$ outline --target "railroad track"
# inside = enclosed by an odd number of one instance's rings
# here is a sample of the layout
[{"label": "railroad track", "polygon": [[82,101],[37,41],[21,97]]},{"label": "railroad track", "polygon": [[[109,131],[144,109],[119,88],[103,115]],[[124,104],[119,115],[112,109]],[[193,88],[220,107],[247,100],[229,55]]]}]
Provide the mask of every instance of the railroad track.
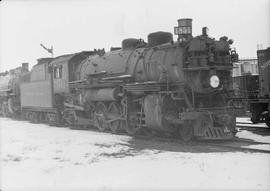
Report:
[{"label": "railroad track", "polygon": [[270,128],[261,127],[247,126],[241,126],[237,125],[236,127],[239,129],[252,130],[265,131],[270,133]]},{"label": "railroad track", "polygon": [[[255,124],[246,122],[238,122],[237,121],[236,126],[241,127],[250,127],[257,128],[268,129],[270,128],[266,126],[262,123]],[[250,126],[245,126],[245,125],[249,125]]]},{"label": "railroad track", "polygon": [[250,131],[261,135],[270,135],[270,128],[266,127],[262,127],[250,126],[241,126],[237,125],[236,127],[239,131],[244,130]]}]

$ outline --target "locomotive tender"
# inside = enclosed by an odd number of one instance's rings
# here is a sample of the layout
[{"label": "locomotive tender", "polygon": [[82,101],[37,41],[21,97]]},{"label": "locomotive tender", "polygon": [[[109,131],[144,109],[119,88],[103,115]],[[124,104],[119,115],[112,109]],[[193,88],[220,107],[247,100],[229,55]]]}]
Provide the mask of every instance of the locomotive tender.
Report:
[{"label": "locomotive tender", "polygon": [[236,134],[234,109],[228,105],[227,93],[231,91],[232,85],[231,81],[232,61],[237,58],[237,54],[229,47],[233,42],[226,37],[222,37],[218,40],[208,37],[207,28],[203,28],[202,35],[192,37],[192,19],[179,19],[175,32],[178,36],[178,41],[174,42],[171,32],[157,32],[149,34],[147,43],[140,39],[123,39],[121,48],[112,48],[109,53],[102,50],[87,51],[53,58],[38,59],[38,64],[32,68],[30,82],[21,85],[21,108],[25,118],[34,121],[44,120],[53,123],[64,123],[72,125],[94,125],[101,131],[110,130],[115,133],[122,130],[132,135],[142,132],[161,132],[172,135],[179,134],[183,140],[189,140],[193,138],[202,139],[230,139]]}]

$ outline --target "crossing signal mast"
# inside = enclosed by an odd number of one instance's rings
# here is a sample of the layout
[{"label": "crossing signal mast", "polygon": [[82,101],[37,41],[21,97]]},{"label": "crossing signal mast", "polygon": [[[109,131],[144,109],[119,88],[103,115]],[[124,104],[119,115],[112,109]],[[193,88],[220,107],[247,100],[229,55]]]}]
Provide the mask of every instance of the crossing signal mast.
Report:
[{"label": "crossing signal mast", "polygon": [[40,45],[40,46],[45,49],[49,54],[50,52],[52,59],[54,56],[53,51],[53,47],[51,44],[51,48],[49,48],[45,47],[41,42]]}]

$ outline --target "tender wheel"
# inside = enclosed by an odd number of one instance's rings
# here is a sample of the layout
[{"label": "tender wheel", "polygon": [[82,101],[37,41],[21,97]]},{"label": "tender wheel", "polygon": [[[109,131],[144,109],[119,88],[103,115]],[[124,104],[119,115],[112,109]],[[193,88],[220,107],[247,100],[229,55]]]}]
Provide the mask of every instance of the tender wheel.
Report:
[{"label": "tender wheel", "polygon": [[39,121],[39,113],[35,112],[30,112],[29,115],[29,120],[33,123],[38,123]]},{"label": "tender wheel", "polygon": [[252,113],[251,121],[254,125],[255,124],[260,122],[260,118],[259,114],[256,113]]},{"label": "tender wheel", "polygon": [[9,112],[7,107],[6,104],[2,104],[1,111],[2,109],[2,116],[5,117],[9,117]]},{"label": "tender wheel", "polygon": [[27,112],[26,116],[27,120],[28,120],[32,122],[33,122],[34,117],[34,113],[32,112]]},{"label": "tender wheel", "polygon": [[107,110],[104,104],[105,103],[100,102],[96,105],[95,109],[95,113],[94,116],[95,120],[95,124],[100,131],[106,131],[104,130],[108,129],[108,124],[106,123],[107,115]]},{"label": "tender wheel", "polygon": [[24,115],[26,120],[29,120],[30,118],[30,114],[32,113],[28,112],[26,112],[22,114]]},{"label": "tender wheel", "polygon": [[[115,118],[119,118],[121,114],[121,109],[120,105],[115,102],[113,102],[109,105],[108,112],[109,114],[110,112],[111,117],[108,118],[111,120]],[[121,120],[119,119],[114,121],[113,121],[109,123],[109,127],[112,132],[115,133],[119,132],[121,128]]]},{"label": "tender wheel", "polygon": [[194,134],[193,125],[191,121],[187,122],[183,125],[183,126],[179,128],[179,135],[181,139],[187,142],[188,141],[192,140],[194,138]]},{"label": "tender wheel", "polygon": [[139,129],[140,129],[139,124],[139,118],[135,115],[137,114],[129,114],[128,120],[123,122],[123,127],[127,133],[127,134],[132,135],[136,135],[134,134],[138,133]]}]

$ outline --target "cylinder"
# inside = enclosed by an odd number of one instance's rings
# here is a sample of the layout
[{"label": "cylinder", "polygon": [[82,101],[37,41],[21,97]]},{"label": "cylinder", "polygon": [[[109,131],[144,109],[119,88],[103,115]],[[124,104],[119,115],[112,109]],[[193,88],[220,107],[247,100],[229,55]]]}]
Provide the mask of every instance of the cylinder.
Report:
[{"label": "cylinder", "polygon": [[118,99],[119,98],[119,94],[120,92],[119,88],[105,88],[103,89],[95,89],[87,90],[84,96],[84,100],[85,102],[100,101],[114,101]]}]

